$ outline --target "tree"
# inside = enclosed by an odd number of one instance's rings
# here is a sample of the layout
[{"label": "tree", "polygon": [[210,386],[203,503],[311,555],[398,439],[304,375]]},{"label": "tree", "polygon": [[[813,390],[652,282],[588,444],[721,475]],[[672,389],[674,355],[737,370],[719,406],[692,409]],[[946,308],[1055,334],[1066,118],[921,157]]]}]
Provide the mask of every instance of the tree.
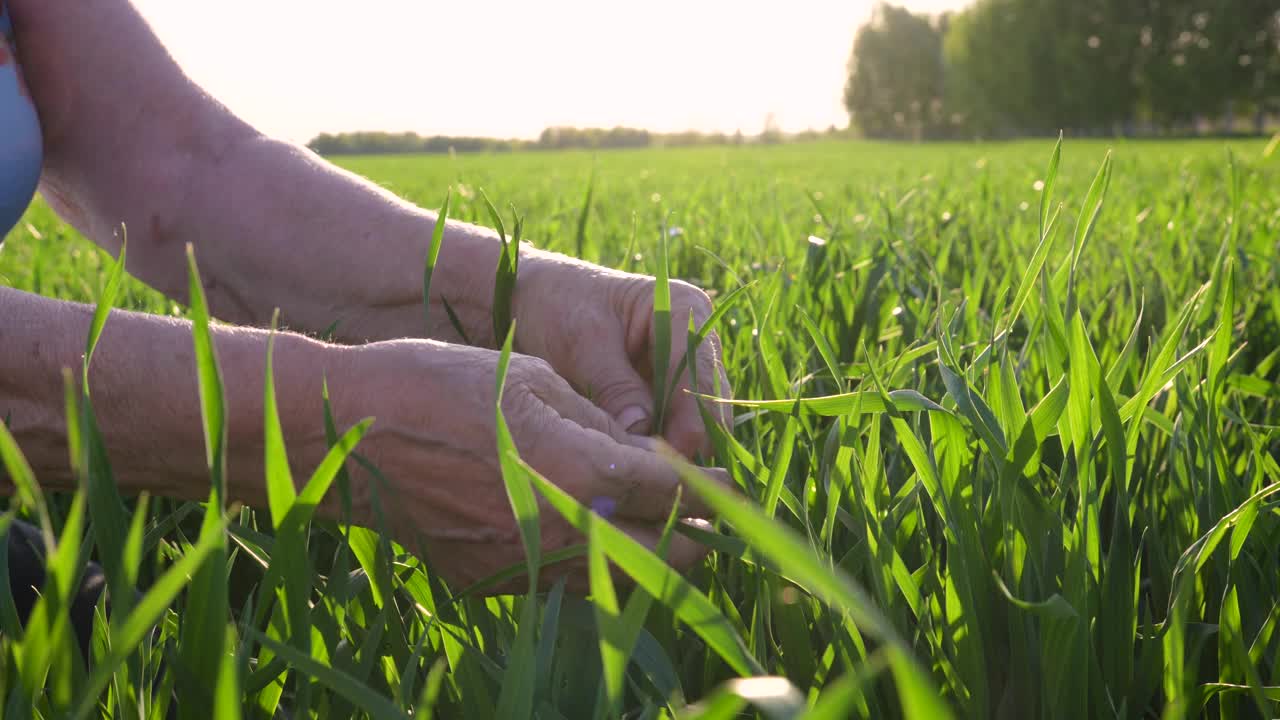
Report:
[{"label": "tree", "polygon": [[1266,114],[1270,112],[1280,112],[1280,9],[1274,11],[1265,27],[1254,33],[1253,40],[1236,60],[1251,79],[1243,95],[1253,105],[1255,133],[1262,134],[1266,129]]},{"label": "tree", "polygon": [[916,15],[903,8],[881,2],[874,10],[871,22],[860,28],[855,37],[844,98],[851,120],[866,136],[877,138],[918,139],[932,136],[944,126],[943,102],[942,34],[927,17]]},{"label": "tree", "polygon": [[1280,91],[1280,16],[1273,0],[980,0],[952,20],[944,41],[948,107],[962,118],[967,132],[982,135],[1050,134],[1060,129],[1091,134],[1132,128],[1139,113],[1168,129],[1195,127],[1196,117],[1231,116],[1236,106],[1254,108],[1259,133],[1264,113],[1276,105]]},{"label": "tree", "polygon": [[1234,0],[1207,20],[1205,34],[1216,47],[1216,77],[1220,82],[1220,100],[1227,105],[1223,110],[1228,117],[1233,116],[1237,105],[1251,107],[1254,112],[1256,133],[1265,132],[1265,114],[1280,109],[1280,12],[1273,0]]},{"label": "tree", "polygon": [[943,50],[947,64],[949,101],[963,116],[970,131],[982,134],[1052,134],[1062,129],[1090,133],[1111,131],[1130,117],[1133,106],[1135,49],[1139,35],[1130,0],[983,0],[953,19]]}]

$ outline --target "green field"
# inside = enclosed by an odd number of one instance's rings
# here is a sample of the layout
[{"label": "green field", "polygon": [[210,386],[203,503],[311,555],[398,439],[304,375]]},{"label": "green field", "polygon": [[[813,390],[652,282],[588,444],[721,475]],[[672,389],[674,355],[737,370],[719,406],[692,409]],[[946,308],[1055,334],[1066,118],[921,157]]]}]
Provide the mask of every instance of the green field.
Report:
[{"label": "green field", "polygon": [[[217,683],[220,717],[353,717],[492,717],[503,702],[542,718],[908,717],[1017,718],[1280,717],[1280,153],[1260,142],[1067,142],[1054,183],[1051,141],[944,145],[837,143],[590,153],[343,158],[341,164],[426,207],[438,207],[452,186],[454,217],[489,224],[479,192],[526,215],[526,233],[538,246],[657,275],[665,244],[671,276],[698,284],[730,307],[716,321],[739,405],[733,437],[719,437],[717,464],[730,468],[752,503],[725,502],[714,553],[681,587],[599,528],[595,546],[656,596],[619,590],[619,607],[551,593],[481,599],[439,583],[421,561],[375,534],[317,522],[305,533],[307,563],[292,566],[281,598],[305,598],[310,636],[282,634],[284,606],[262,583],[274,552],[298,553],[301,537],[275,538],[266,511],[244,511],[230,518],[228,556],[206,555],[205,572],[229,576],[236,661]],[[0,640],[0,682],[6,717],[61,717],[66,697],[105,717],[157,717],[182,666],[177,630],[203,617],[185,592],[172,603],[136,606],[160,615],[159,632],[100,648],[95,675],[55,659],[48,679],[30,676],[35,638]],[[0,282],[51,296],[97,302],[112,261],[38,206],[0,251]],[[155,500],[147,507],[138,584],[160,599],[165,571],[201,544],[203,506]],[[155,312],[188,312],[130,280],[117,304]],[[55,527],[74,515],[71,497],[51,498]],[[584,234],[577,232],[594,172]],[[674,342],[686,342],[683,321],[676,317]]]}]

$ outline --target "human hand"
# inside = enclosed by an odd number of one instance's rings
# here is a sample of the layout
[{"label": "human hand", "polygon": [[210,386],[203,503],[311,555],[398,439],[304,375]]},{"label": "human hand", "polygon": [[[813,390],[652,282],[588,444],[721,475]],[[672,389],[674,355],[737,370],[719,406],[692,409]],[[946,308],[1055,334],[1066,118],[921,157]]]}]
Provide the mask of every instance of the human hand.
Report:
[{"label": "human hand", "polygon": [[[342,417],[376,416],[375,422],[357,450],[377,466],[392,487],[375,490],[376,481],[366,473],[353,486],[354,522],[378,528],[379,507],[393,535],[410,551],[422,544],[435,570],[461,588],[526,559],[501,475],[496,449],[495,382],[499,353],[490,350],[423,341],[392,341],[352,348],[343,378],[331,378],[335,407]],[[521,457],[534,469],[647,546],[655,547],[681,484],[677,472],[654,449],[655,440],[628,434],[617,421],[572,390],[542,359],[513,354],[503,396],[502,409]],[[541,503],[541,536],[544,554],[582,542],[582,537],[545,503]],[[546,568],[540,577],[546,586],[565,576],[570,590],[587,590],[586,559],[579,558]],[[704,556],[705,549],[682,535],[674,535],[667,561],[678,570],[688,570]],[[682,493],[681,517],[708,517],[708,511],[692,492]],[[723,470],[707,469],[709,476],[727,482]]]},{"label": "human hand", "polygon": [[[577,390],[609,414],[623,428],[636,435],[660,434],[674,448],[688,458],[711,453],[710,439],[699,410],[697,398],[687,391],[730,398],[731,388],[722,362],[720,342],[715,332],[710,333],[698,349],[695,363],[698,387],[693,389],[687,367],[681,374],[666,411],[663,427],[657,429],[653,395],[655,336],[653,321],[655,278],[607,269],[551,253],[537,253],[522,263],[514,303],[518,350],[544,359]],[[672,337],[667,373],[673,374],[687,355],[686,328],[690,312],[696,326],[702,326],[713,310],[707,295],[687,282],[671,281]],[[732,417],[727,405],[711,404],[706,408],[721,425],[728,428]]]}]

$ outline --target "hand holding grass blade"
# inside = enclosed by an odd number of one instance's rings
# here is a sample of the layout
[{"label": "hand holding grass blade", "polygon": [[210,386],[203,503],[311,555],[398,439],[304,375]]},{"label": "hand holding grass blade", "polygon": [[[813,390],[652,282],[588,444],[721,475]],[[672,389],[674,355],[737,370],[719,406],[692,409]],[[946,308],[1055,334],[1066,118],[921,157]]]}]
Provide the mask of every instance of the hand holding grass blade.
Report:
[{"label": "hand holding grass blade", "polygon": [[[682,330],[691,313],[696,327],[704,328],[714,312],[706,294],[694,286],[678,280],[669,280],[669,293],[656,293],[659,279],[610,270],[545,253],[536,261],[524,260],[515,305],[517,320],[516,346],[521,352],[543,358],[575,388],[632,434],[660,436],[687,458],[710,454],[711,442],[692,391],[708,395],[731,396],[729,380],[723,366],[720,341],[715,331],[708,331],[696,349],[695,372],[689,373],[686,341],[670,341],[670,326],[666,327],[667,342],[661,342],[657,310]],[[712,406],[712,416],[726,428],[732,418],[728,406]],[[669,401],[660,420],[654,399],[658,388]],[[664,367],[666,378],[655,377]],[[657,308],[659,298],[669,307]],[[696,389],[690,377],[697,377]]]},{"label": "hand holding grass blade", "polygon": [[[542,360],[511,353],[500,397],[496,384],[502,355],[495,351],[418,341],[369,344],[353,352],[352,366],[329,377],[336,417],[376,417],[360,451],[383,475],[377,492],[391,532],[408,549],[424,548],[435,570],[459,589],[523,561],[527,555],[502,476],[495,407],[499,403],[508,430],[503,437],[538,472],[648,546],[654,546],[682,484],[679,474],[655,451],[653,439],[629,434],[618,421],[577,393]],[[560,518],[543,513],[534,537],[545,555],[582,542],[582,536]],[[567,576],[570,590],[586,590],[586,566],[580,557],[545,567],[538,586],[546,587]],[[376,481],[362,475],[353,478],[353,520],[358,524],[372,521],[368,485]],[[700,560],[705,550],[686,539],[687,549],[672,552],[672,563],[684,570]],[[680,506],[680,517],[708,517],[706,506],[686,492]],[[484,589],[488,594],[521,588],[521,577]],[[728,483],[723,470],[705,469],[708,479]],[[358,388],[358,392],[344,393],[343,387]]]}]

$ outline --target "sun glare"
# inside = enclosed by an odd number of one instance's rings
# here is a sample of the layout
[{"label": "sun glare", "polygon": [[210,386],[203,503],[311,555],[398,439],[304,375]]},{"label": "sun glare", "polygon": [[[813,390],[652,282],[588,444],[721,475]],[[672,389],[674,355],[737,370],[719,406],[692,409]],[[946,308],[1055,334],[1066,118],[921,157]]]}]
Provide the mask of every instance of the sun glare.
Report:
[{"label": "sun glare", "polygon": [[[357,3],[328,0],[226,0],[216,3],[175,3],[168,0],[134,0],[188,74],[228,106],[269,133],[302,142],[322,131],[381,130],[442,134],[532,138],[549,126],[609,127],[620,125],[670,132],[684,130],[759,133],[769,115],[784,132],[847,124],[841,98],[854,29],[870,16],[872,3],[813,0],[790,3],[655,0],[643,5],[605,6],[585,0],[555,0],[535,5],[521,2],[447,3],[401,0],[367,0]],[[919,0],[905,3],[916,10],[934,12],[964,6],[963,0]]]}]

